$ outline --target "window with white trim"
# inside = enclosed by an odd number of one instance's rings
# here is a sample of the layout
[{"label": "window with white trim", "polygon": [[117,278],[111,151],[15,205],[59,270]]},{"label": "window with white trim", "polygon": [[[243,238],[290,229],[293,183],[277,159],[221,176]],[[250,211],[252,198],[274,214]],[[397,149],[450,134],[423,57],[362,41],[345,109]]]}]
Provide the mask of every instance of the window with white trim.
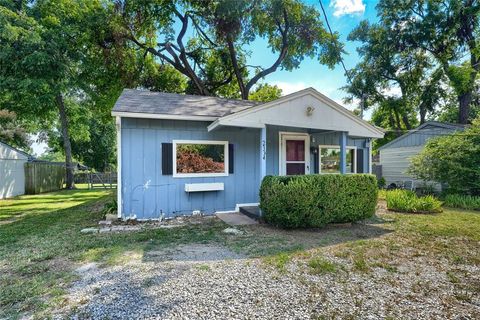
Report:
[{"label": "window with white trim", "polygon": [[203,177],[226,176],[228,175],[228,141],[185,140],[173,140],[173,177]]},{"label": "window with white trim", "polygon": [[[340,173],[340,146],[319,146],[319,172],[324,174],[335,173]],[[346,160],[346,173],[356,173],[356,147],[346,147],[347,151]]]}]

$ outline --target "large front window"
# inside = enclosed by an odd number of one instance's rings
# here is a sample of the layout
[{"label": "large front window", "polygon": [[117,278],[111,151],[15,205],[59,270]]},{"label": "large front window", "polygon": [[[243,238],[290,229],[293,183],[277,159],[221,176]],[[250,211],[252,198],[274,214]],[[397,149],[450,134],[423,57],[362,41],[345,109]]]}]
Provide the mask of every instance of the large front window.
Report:
[{"label": "large front window", "polygon": [[[340,173],[340,146],[319,146],[320,168],[320,173]],[[355,148],[347,147],[346,164],[346,173],[356,173],[355,160]]]},{"label": "large front window", "polygon": [[179,177],[197,177],[220,176],[228,175],[228,141],[203,141],[199,140],[195,141],[191,140],[187,141],[183,140],[181,141],[173,141],[174,157],[174,176]]}]

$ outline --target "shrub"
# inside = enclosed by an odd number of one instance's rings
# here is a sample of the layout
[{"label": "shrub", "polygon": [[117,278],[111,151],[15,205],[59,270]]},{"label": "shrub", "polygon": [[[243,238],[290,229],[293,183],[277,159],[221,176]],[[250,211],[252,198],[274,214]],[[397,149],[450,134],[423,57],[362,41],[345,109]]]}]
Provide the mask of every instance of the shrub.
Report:
[{"label": "shrub", "polygon": [[116,199],[112,199],[112,200],[104,204],[104,207],[101,212],[105,216],[108,214],[117,214],[118,208],[117,202]]},{"label": "shrub", "polygon": [[478,196],[474,196],[455,194],[450,194],[445,197],[444,205],[449,207],[460,208],[474,210],[480,210],[480,197]]},{"label": "shrub", "polygon": [[440,212],[442,211],[441,206],[442,203],[432,195],[422,196],[424,197],[418,197],[414,192],[407,190],[395,189],[397,190],[391,190],[386,192],[386,196],[387,208],[394,211],[416,213],[427,213]]},{"label": "shrub", "polygon": [[476,196],[480,196],[480,118],[478,118],[463,132],[456,132],[450,135],[429,139],[427,143],[420,153],[412,158],[410,167],[408,171],[419,179],[429,181],[434,181],[446,184],[452,193],[468,194]]},{"label": "shrub", "polygon": [[358,221],[372,216],[375,212],[377,197],[377,182],[375,176],[363,174],[351,175],[330,174],[326,175],[281,176],[266,176],[262,182],[260,193],[260,206],[264,214],[264,218],[267,222],[277,226],[288,228],[321,227],[329,223],[342,223]]}]

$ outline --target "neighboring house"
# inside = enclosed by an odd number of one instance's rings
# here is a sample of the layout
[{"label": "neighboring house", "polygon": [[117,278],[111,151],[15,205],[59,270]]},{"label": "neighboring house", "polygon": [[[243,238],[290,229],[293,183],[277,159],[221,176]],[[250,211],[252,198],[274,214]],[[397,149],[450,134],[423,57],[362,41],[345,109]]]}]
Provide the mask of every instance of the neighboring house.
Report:
[{"label": "neighboring house", "polygon": [[[413,186],[420,187],[426,182],[416,180],[411,176],[406,173],[409,166],[411,158],[419,153],[424,147],[427,141],[431,138],[450,134],[460,130],[464,131],[465,125],[445,123],[430,121],[421,125],[415,129],[393,140],[379,148],[379,152],[382,175],[385,178],[387,186],[392,183],[398,184],[402,184],[407,181],[413,181]],[[438,184],[434,184],[435,189],[440,190],[441,186]]]},{"label": "neighboring house", "polygon": [[267,103],[224,99],[212,97],[174,94],[125,89],[111,111],[117,122],[118,166],[118,215],[124,218],[151,219],[196,213],[210,213],[236,210],[240,207],[259,203],[259,185],[265,175],[287,175],[317,173],[368,173],[371,169],[371,139],[384,137],[383,131],[356,116],[351,112],[312,88],[308,88]]},{"label": "neighboring house", "polygon": [[0,142],[0,199],[2,199],[24,194],[25,192],[25,171],[24,167],[25,163],[31,160],[32,156],[5,143]]}]

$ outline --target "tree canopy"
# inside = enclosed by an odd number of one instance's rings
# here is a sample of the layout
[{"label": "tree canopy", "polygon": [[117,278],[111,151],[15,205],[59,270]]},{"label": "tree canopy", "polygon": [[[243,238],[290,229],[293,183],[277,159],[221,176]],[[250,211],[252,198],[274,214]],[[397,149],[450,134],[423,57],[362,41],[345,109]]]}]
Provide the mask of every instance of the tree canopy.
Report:
[{"label": "tree canopy", "polygon": [[[445,118],[464,124],[474,119],[478,103],[480,60],[480,49],[478,41],[480,34],[480,2],[473,0],[454,0],[450,1],[420,0],[397,1],[391,0],[381,0],[377,6],[379,21],[375,23],[364,21],[349,35],[349,40],[360,41],[361,45],[358,49],[361,60],[350,75],[351,81],[345,88],[348,95],[347,100],[352,101],[356,99],[363,100],[363,108],[375,107],[372,119],[374,123],[401,134],[403,130],[410,130],[418,117],[422,124],[428,117],[433,118],[441,115],[446,110],[451,115]],[[455,103],[456,105],[456,118],[451,117]]]},{"label": "tree canopy", "polygon": [[[203,95],[222,95],[224,89],[233,86],[242,99],[249,99],[249,93],[259,81],[278,69],[291,70],[298,68],[302,60],[306,57],[316,58],[320,63],[332,67],[339,61],[343,46],[338,40],[338,34],[332,35],[323,27],[320,14],[313,6],[309,6],[298,0],[290,0],[232,1],[228,0],[214,1],[195,0],[171,1],[149,1],[133,0],[120,2],[117,6],[117,39],[130,41],[133,45],[176,69],[188,79],[188,92]],[[265,39],[268,48],[277,56],[270,66],[253,65],[248,63],[252,54],[246,48],[257,39]]]}]

